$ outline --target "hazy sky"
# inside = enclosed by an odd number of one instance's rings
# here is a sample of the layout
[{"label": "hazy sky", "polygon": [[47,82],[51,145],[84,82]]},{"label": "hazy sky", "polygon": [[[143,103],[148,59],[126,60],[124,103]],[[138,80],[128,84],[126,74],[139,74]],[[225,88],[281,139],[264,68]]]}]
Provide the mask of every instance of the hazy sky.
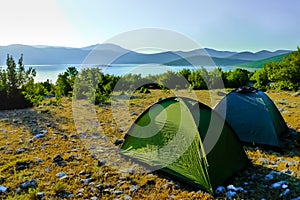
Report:
[{"label": "hazy sky", "polygon": [[185,35],[196,41],[200,46],[213,48],[221,50],[231,50],[242,51],[246,50],[255,51],[266,49],[270,50],[283,49],[296,49],[300,44],[300,0],[294,0],[217,0],[187,0],[183,1],[175,0],[79,0],[0,0],[0,22],[1,26],[0,35],[0,46],[19,43],[17,44],[68,46],[81,47],[103,42],[118,34],[136,29],[149,28],[158,28],[171,30]]}]

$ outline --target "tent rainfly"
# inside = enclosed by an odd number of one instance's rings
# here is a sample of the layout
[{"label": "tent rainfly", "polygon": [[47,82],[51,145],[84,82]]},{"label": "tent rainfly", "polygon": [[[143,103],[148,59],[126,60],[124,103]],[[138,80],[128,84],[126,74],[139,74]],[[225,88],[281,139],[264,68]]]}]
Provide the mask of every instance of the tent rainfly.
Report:
[{"label": "tent rainfly", "polygon": [[271,99],[263,92],[257,89],[250,87],[242,87],[232,91],[224,97],[214,109],[222,116],[224,117],[230,126],[234,129],[238,136],[241,141],[247,143],[264,145],[276,147],[280,147],[280,143],[279,136],[285,132],[289,130],[283,118],[275,105]]},{"label": "tent rainfly", "polygon": [[156,103],[151,106],[138,117],[126,134],[124,142],[121,147],[121,152],[125,155],[144,164],[154,170],[159,170],[174,178],[196,187],[204,189],[212,194],[214,189],[236,173],[246,167],[248,163],[248,159],[240,142],[234,131],[224,120],[220,115],[207,106],[197,101],[188,98],[180,97],[173,97],[162,100]]}]

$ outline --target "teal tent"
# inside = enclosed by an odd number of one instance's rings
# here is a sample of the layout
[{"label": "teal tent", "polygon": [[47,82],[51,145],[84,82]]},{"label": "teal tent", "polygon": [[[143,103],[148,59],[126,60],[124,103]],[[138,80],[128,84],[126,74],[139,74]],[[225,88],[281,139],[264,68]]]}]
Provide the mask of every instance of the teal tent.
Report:
[{"label": "teal tent", "polygon": [[280,147],[280,143],[279,136],[283,133],[289,129],[277,108],[271,99],[263,92],[257,89],[250,87],[243,87],[232,91],[223,98],[215,108],[216,111],[226,119],[226,120],[235,131],[242,142],[254,144],[258,144],[276,147]]},{"label": "teal tent", "polygon": [[224,121],[222,117],[210,108],[197,101],[187,98],[172,97],[158,102],[151,106],[139,116],[126,134],[124,142],[121,147],[121,152],[125,155],[137,160],[145,164],[155,170],[159,170],[177,179],[190,184],[196,187],[200,187],[212,193],[215,188],[247,165],[248,159],[238,138],[231,127]]}]

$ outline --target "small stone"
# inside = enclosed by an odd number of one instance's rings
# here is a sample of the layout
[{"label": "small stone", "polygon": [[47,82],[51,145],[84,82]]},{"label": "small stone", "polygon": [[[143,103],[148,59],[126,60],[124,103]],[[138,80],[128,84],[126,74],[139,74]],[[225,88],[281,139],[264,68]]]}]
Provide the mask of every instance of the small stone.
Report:
[{"label": "small stone", "polygon": [[79,192],[80,193],[77,193],[76,197],[81,198],[83,197],[83,193]]},{"label": "small stone", "polygon": [[273,183],[271,187],[274,189],[277,189],[281,188],[283,184],[289,184],[285,181],[278,181],[280,182]]},{"label": "small stone", "polygon": [[17,187],[15,191],[16,194],[20,194],[22,191],[23,190],[19,187]]},{"label": "small stone", "polygon": [[25,162],[17,162],[15,166],[16,170],[23,170],[27,168],[28,166],[29,165]]},{"label": "small stone", "polygon": [[121,139],[117,139],[114,143],[115,145],[119,145],[123,143],[123,140]]},{"label": "small stone", "polygon": [[35,179],[32,179],[32,180],[24,182],[25,183],[20,184],[20,188],[22,189],[35,188],[37,187],[37,183]]},{"label": "small stone", "polygon": [[92,193],[94,193],[98,191],[96,188],[92,187],[93,188],[90,188],[89,192]]},{"label": "small stone", "polygon": [[71,148],[71,152],[78,152],[78,149],[76,148],[72,149]]},{"label": "small stone", "polygon": [[39,133],[44,135],[48,133],[48,131],[46,130],[40,130]]},{"label": "small stone", "polygon": [[225,187],[221,186],[218,186],[216,190],[215,189],[215,194],[217,194],[218,195],[226,192]]},{"label": "small stone", "polygon": [[126,130],[124,128],[118,128],[118,132],[122,133]]},{"label": "small stone", "polygon": [[79,175],[85,175],[87,173],[86,170],[83,170],[79,172]]},{"label": "small stone", "polygon": [[108,162],[105,160],[98,160],[97,166],[101,166],[106,164]]},{"label": "small stone", "polygon": [[274,178],[273,174],[269,173],[271,174],[267,174],[264,178],[264,180],[269,181],[269,180],[273,180]]},{"label": "small stone", "polygon": [[130,188],[131,193],[132,192],[136,192],[137,191],[139,187],[136,185],[131,185]]},{"label": "small stone", "polygon": [[9,189],[7,187],[0,185],[0,194],[3,193],[4,193]]},{"label": "small stone", "polygon": [[119,171],[122,173],[133,173],[136,171],[132,168],[126,168]]},{"label": "small stone", "polygon": [[81,179],[80,182],[82,185],[83,183],[88,184],[94,181],[96,179],[90,178],[86,178],[88,179]]},{"label": "small stone", "polygon": [[290,194],[290,189],[286,189],[285,191],[280,194],[280,197],[282,197],[286,196]]},{"label": "small stone", "polygon": [[103,192],[105,194],[110,194],[110,192],[111,194],[110,189],[106,188],[108,189],[104,189]]},{"label": "small stone", "polygon": [[51,168],[47,168],[46,167],[45,172],[49,173],[51,170]]},{"label": "small stone", "polygon": [[46,135],[42,134],[38,134],[36,135],[32,138],[37,139],[42,138]]},{"label": "small stone", "polygon": [[26,148],[19,148],[16,150],[16,154],[20,154],[28,151],[28,149]]},{"label": "small stone", "polygon": [[53,161],[54,162],[60,162],[64,160],[61,155],[62,154],[58,154],[54,156]]},{"label": "small stone", "polygon": [[296,97],[300,96],[300,92],[295,92],[297,93],[292,94],[292,96]]},{"label": "small stone", "polygon": [[227,187],[227,191],[228,190],[236,191],[236,187],[233,185],[228,185]]},{"label": "small stone", "polygon": [[20,120],[16,118],[11,121],[14,123],[18,123],[19,121]]},{"label": "small stone", "polygon": [[82,188],[78,190],[78,192],[83,193],[84,192],[84,188]]},{"label": "small stone", "polygon": [[74,157],[76,156],[72,155],[68,157],[67,161],[69,161],[69,162],[74,160],[76,158]]},{"label": "small stone", "polygon": [[62,139],[67,140],[68,138],[68,136],[64,134],[60,137],[62,137]]},{"label": "small stone", "polygon": [[226,194],[227,198],[231,200],[232,198],[236,196],[236,192],[234,191],[228,191]]},{"label": "small stone", "polygon": [[61,178],[66,176],[68,175],[64,172],[60,172],[56,174],[56,177]]},{"label": "small stone", "polygon": [[58,179],[63,180],[68,178],[67,174],[66,176],[64,176]]},{"label": "small stone", "polygon": [[46,127],[51,127],[52,126],[51,123],[46,123]]},{"label": "small stone", "polygon": [[7,149],[7,146],[2,146],[1,145],[0,150],[4,150]]},{"label": "small stone", "polygon": [[105,151],[101,149],[98,149],[97,152],[100,153],[104,153]]},{"label": "small stone", "polygon": [[98,190],[101,190],[103,187],[103,185],[101,184],[99,184],[95,186]]},{"label": "small stone", "polygon": [[132,112],[131,116],[137,116],[137,113],[136,112]]},{"label": "small stone", "polygon": [[66,164],[66,163],[62,157],[61,154],[58,154],[54,156],[53,161],[54,164],[60,166],[65,166]]},{"label": "small stone", "polygon": [[124,200],[132,200],[132,197],[127,194],[124,195]]},{"label": "small stone", "polygon": [[36,195],[38,199],[40,199],[44,198],[45,195],[44,192],[38,192]]},{"label": "small stone", "polygon": [[268,164],[269,162],[269,160],[265,158],[259,158],[258,161],[259,161],[263,164]]},{"label": "small stone", "polygon": [[95,159],[97,158],[96,154],[93,152],[92,151],[91,156],[94,160]]},{"label": "small stone", "polygon": [[117,190],[116,189],[113,193],[117,195],[119,195],[123,194],[123,191]]},{"label": "small stone", "polygon": [[293,171],[289,170],[283,170],[282,172],[289,175],[293,174]]},{"label": "small stone", "polygon": [[69,137],[74,139],[78,139],[79,137],[75,134],[70,134]]}]

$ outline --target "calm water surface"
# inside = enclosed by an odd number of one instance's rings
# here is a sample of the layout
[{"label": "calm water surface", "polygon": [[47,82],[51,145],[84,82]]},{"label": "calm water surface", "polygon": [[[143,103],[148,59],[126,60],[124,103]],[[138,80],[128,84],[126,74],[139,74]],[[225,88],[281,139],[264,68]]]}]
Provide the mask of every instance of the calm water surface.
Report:
[{"label": "calm water surface", "polygon": [[[94,67],[98,67],[106,74],[116,75],[120,76],[125,75],[130,73],[135,74],[141,74],[142,76],[146,76],[150,74],[155,75],[170,71],[178,72],[185,68],[192,70],[200,69],[204,66],[169,66],[154,64],[139,65],[137,64],[119,64],[107,66],[92,65],[82,64],[59,64],[55,65],[25,65],[25,68],[31,67],[35,69],[38,75],[35,78],[35,82],[43,82],[48,79],[54,83],[55,83],[59,74],[65,72],[68,67],[76,67],[80,71],[81,69]],[[236,67],[227,66],[221,67],[223,66],[219,67],[224,71],[234,70]],[[211,67],[207,66],[203,67],[210,71],[216,68],[216,65]],[[254,69],[246,69],[250,71],[254,71]]]}]

